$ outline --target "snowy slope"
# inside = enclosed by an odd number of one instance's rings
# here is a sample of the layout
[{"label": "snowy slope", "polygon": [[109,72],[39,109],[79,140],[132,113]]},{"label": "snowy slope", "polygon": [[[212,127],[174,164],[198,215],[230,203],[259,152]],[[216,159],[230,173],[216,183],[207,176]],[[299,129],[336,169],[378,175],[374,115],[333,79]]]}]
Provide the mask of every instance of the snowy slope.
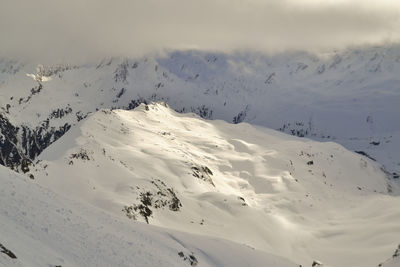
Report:
[{"label": "snowy slope", "polygon": [[397,222],[400,218],[398,188],[380,168],[379,164],[332,142],[322,143],[290,136],[261,127],[255,127],[245,123],[235,125],[220,121],[206,121],[193,114],[179,114],[162,104],[139,105],[134,111],[113,110],[101,110],[91,115],[50,146],[39,156],[32,173],[39,184],[67,197],[92,206],[120,219],[128,218],[171,229],[226,239],[291,259],[306,266],[317,260],[336,266],[375,266],[384,259],[398,243],[400,228]]},{"label": "snowy slope", "polygon": [[[362,151],[376,159],[396,178],[399,172],[400,108],[400,48],[396,45],[379,47],[360,47],[318,56],[297,52],[268,56],[257,54],[214,54],[191,51],[167,53],[164,57],[156,56],[134,59],[106,59],[77,66],[70,65],[40,66],[7,60],[0,61],[0,102],[5,120],[0,120],[2,150],[0,156],[0,163],[8,166],[19,165],[24,158],[33,159],[46,147],[65,133],[70,127],[90,113],[103,108],[117,108],[130,109],[145,101],[158,100],[166,101],[174,110],[197,113],[205,118],[222,119],[231,122],[244,121],[265,126],[299,136],[305,136],[318,140],[339,142],[350,150]],[[18,128],[13,130],[6,122]]]},{"label": "snowy slope", "polygon": [[224,240],[199,236],[168,230],[133,222],[127,219],[110,215],[101,210],[77,201],[62,197],[54,192],[34,184],[25,177],[0,166],[0,266],[53,266],[188,266],[259,266],[292,267],[298,266],[287,260],[258,251],[251,248]]}]

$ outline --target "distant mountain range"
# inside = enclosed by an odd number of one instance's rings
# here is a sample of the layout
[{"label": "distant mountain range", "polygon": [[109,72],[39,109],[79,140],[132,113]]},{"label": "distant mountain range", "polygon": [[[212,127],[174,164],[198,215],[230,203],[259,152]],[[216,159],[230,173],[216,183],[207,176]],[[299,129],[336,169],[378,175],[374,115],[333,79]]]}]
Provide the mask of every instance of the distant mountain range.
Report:
[{"label": "distant mountain range", "polygon": [[[253,263],[251,252],[244,252],[245,260],[257,266],[263,266],[261,259],[277,263],[276,266],[293,266],[291,262],[314,267],[325,263],[335,266],[377,266],[380,261],[386,266],[396,265],[397,255],[386,261],[398,244],[399,218],[400,129],[400,46],[384,46],[344,50],[317,56],[301,52],[286,53],[269,56],[253,53],[231,54],[214,54],[195,51],[171,52],[163,56],[140,58],[110,58],[79,65],[62,64],[46,66],[6,59],[0,60],[0,164],[21,173],[45,189],[40,189],[21,180],[21,176],[1,167],[5,194],[16,192],[20,206],[13,207],[23,214],[28,202],[18,195],[19,190],[35,196],[42,205],[54,199],[57,204],[45,213],[55,228],[60,232],[56,240],[78,235],[69,229],[63,235],[59,216],[51,210],[65,210],[62,198],[79,218],[81,225],[104,218],[103,213],[117,221],[110,228],[112,243],[120,223],[124,229],[138,229],[146,243],[158,242],[147,238],[148,230],[137,221],[162,227],[153,239],[165,242],[159,253],[164,261],[171,252],[179,263],[203,266],[228,266],[229,257],[221,242],[217,244],[218,255],[205,250],[212,238],[225,238],[232,249],[239,249],[233,242],[248,245],[257,255]],[[4,226],[36,227],[29,238],[24,234],[15,239],[13,247],[0,240],[0,264],[26,266],[32,259],[28,252],[16,249],[38,237],[39,243],[51,247],[39,226],[43,221],[34,218],[27,220],[16,214]],[[40,260],[31,265],[91,265],[96,263],[84,258],[74,262],[67,254],[68,246],[84,246],[82,242],[74,240],[50,253],[52,261]],[[178,251],[169,245],[174,231],[185,231],[185,240],[190,240],[192,234],[203,235],[206,240],[195,248]],[[9,196],[3,196],[0,213],[6,221]],[[22,262],[7,258],[7,251],[24,255],[28,261]],[[128,261],[109,256],[110,263],[130,266]],[[94,257],[106,247],[99,246],[99,251],[86,252]],[[99,229],[89,246],[104,232]],[[62,227],[72,227],[72,222],[63,222]],[[48,189],[49,198],[39,196]],[[144,261],[137,265],[154,266],[149,264]],[[186,242],[175,241],[186,248]],[[91,235],[86,230],[82,228],[82,234]],[[274,254],[288,259],[273,258]]]}]

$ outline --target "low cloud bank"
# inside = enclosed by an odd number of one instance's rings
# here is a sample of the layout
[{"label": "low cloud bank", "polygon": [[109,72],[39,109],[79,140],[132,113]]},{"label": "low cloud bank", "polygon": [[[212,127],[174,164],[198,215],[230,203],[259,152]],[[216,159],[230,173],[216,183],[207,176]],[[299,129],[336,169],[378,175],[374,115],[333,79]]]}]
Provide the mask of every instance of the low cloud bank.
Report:
[{"label": "low cloud bank", "polygon": [[400,41],[400,2],[388,0],[373,1],[347,0],[305,0],[301,1],[289,0],[79,0],[2,0],[0,11],[0,56],[47,61],[58,60],[87,60],[93,58],[109,56],[140,56],[148,53],[161,52],[167,49],[195,49],[228,52],[243,50],[258,51],[268,53],[281,52],[287,50],[304,50],[315,52],[358,45]]}]

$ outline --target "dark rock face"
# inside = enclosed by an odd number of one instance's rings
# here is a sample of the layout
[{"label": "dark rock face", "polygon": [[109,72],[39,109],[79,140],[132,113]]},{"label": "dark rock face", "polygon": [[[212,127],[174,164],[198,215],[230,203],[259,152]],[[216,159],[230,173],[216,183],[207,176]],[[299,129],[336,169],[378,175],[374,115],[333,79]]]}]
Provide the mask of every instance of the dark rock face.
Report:
[{"label": "dark rock face", "polygon": [[318,261],[314,260],[316,261],[313,261],[312,266],[313,267],[322,266],[322,263]]},{"label": "dark rock face", "polygon": [[[32,129],[24,125],[18,127],[13,125],[6,117],[0,114],[0,164],[10,168],[16,171],[21,171],[25,173],[29,171],[29,166],[36,157],[47,147],[66,133],[70,128],[72,126],[66,123],[58,128],[52,127],[49,126],[49,118],[44,121],[38,126],[36,128]],[[65,111],[58,110],[52,112],[50,116],[56,116],[61,117],[65,115]]]},{"label": "dark rock face", "polygon": [[191,168],[193,176],[201,180],[205,181],[209,183],[213,186],[215,187],[215,186],[211,177],[213,174],[211,170],[206,166],[192,166]]},{"label": "dark rock face", "polygon": [[126,108],[127,110],[131,110],[139,106],[141,105],[139,104],[143,104],[142,103],[147,105],[149,103],[145,100],[146,99],[141,98],[132,100],[131,101]]},{"label": "dark rock face", "polygon": [[[14,170],[18,170],[19,166],[24,162],[29,161],[28,157],[23,153],[21,149],[16,146],[19,142],[17,138],[21,128],[15,127],[11,124],[7,118],[0,114],[0,133],[1,131],[0,140],[0,164],[9,167]],[[27,143],[27,140],[24,141]]]},{"label": "dark rock face", "polygon": [[235,125],[236,124],[240,123],[244,121],[247,115],[248,110],[248,106],[246,106],[246,108],[242,111],[237,114],[233,119],[232,121]]},{"label": "dark rock face", "polygon": [[5,247],[5,246],[0,243],[0,252],[5,254],[11,258],[13,259],[17,259],[16,255],[11,251]]},{"label": "dark rock face", "polygon": [[129,72],[128,70],[130,66],[128,60],[125,60],[125,61],[120,64],[119,64],[114,73],[114,79],[116,83],[118,82],[127,83],[127,77],[129,76]]},{"label": "dark rock face", "polygon": [[198,114],[201,117],[205,119],[212,119],[213,117],[213,110],[210,108],[204,105],[203,105],[196,108],[191,107],[191,112]]},{"label": "dark rock face", "polygon": [[374,161],[376,161],[376,159],[375,159],[365,152],[363,151],[355,151],[355,153],[362,155]]},{"label": "dark rock face", "polygon": [[125,206],[122,211],[125,213],[128,218],[132,219],[137,220],[140,215],[148,224],[150,218],[153,214],[155,210],[168,208],[171,211],[178,212],[182,206],[181,202],[173,188],[169,188],[164,182],[159,179],[156,179],[151,181],[152,188],[148,188],[146,189],[137,187],[137,189],[142,191],[139,193],[136,201],[137,203],[130,206]]},{"label": "dark rock face", "polygon": [[310,130],[308,126],[303,122],[297,122],[297,121],[293,123],[286,123],[280,128],[277,130],[296,136],[301,137],[305,137],[309,135],[310,134]]},{"label": "dark rock face", "polygon": [[198,262],[197,258],[194,255],[192,251],[190,254],[182,252],[184,251],[179,251],[181,252],[178,252],[179,257],[183,259],[185,261],[187,261],[190,266],[197,266]]}]

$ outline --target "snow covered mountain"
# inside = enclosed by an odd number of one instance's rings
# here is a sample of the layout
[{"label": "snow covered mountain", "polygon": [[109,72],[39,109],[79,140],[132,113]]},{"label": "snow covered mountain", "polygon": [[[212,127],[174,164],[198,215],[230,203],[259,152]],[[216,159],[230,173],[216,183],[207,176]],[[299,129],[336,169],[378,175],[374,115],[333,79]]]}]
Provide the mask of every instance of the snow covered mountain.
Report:
[{"label": "snow covered mountain", "polygon": [[[268,56],[257,54],[214,54],[192,51],[168,53],[162,56],[133,59],[111,58],[79,65],[64,64],[45,66],[5,59],[0,60],[0,164],[31,177],[29,181],[5,168],[0,168],[2,184],[0,199],[0,265],[31,266],[69,266],[96,265],[131,266],[134,260],[140,258],[138,265],[174,266],[196,264],[200,266],[245,266],[265,266],[266,261],[279,266],[292,266],[292,261],[307,266],[321,262],[336,266],[397,266],[397,256],[385,261],[399,242],[399,185],[396,181],[400,172],[400,46],[354,48],[318,56],[300,52]],[[112,253],[100,240],[115,248]],[[162,101],[168,104],[156,104],[152,101]]]},{"label": "snow covered mountain", "polygon": [[339,142],[349,149],[365,154],[383,164],[393,178],[399,178],[400,139],[399,102],[400,47],[399,46],[367,47],[334,52],[326,55],[316,56],[300,52],[268,56],[257,54],[236,54],[230,55],[195,52],[172,52],[162,57],[158,56],[136,59],[105,59],[98,62],[76,66],[72,65],[38,66],[26,63],[7,60],[0,61],[0,100],[2,111],[0,119],[1,143],[0,163],[13,168],[27,170],[29,162],[51,143],[65,133],[70,127],[90,113],[103,108],[113,108],[132,109],[142,102],[165,101],[176,111],[195,112],[204,118],[221,119],[236,123],[244,121],[280,130],[293,135],[309,137],[318,140]]},{"label": "snow covered mountain", "polygon": [[120,219],[127,218],[175,230],[222,238],[290,259],[308,267],[315,259],[336,266],[375,266],[384,259],[397,244],[400,227],[396,222],[400,219],[398,189],[375,162],[331,142],[322,143],[290,136],[272,130],[243,123],[236,125],[221,121],[206,121],[193,114],[179,114],[162,104],[143,104],[132,111],[114,110],[102,110],[90,115],[44,151],[38,158],[31,173],[37,183],[62,195],[102,210]]},{"label": "snow covered mountain", "polygon": [[286,260],[246,246],[215,238],[204,237],[145,225],[111,215],[90,205],[63,197],[47,189],[33,183],[20,175],[0,165],[0,266],[27,266],[31,267],[42,266],[188,266],[257,266],[292,267],[299,266]]}]

